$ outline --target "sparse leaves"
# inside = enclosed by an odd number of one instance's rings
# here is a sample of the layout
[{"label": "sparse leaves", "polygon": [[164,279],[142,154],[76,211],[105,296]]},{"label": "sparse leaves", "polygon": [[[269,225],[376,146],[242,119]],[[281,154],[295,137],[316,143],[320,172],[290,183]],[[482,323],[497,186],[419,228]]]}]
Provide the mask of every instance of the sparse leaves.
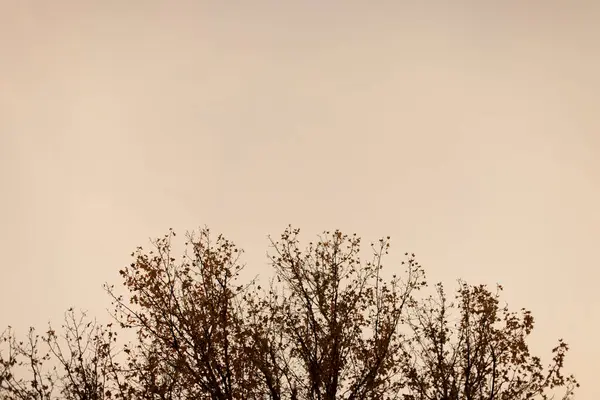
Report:
[{"label": "sparse leaves", "polygon": [[[333,400],[392,399],[415,400],[550,400],[555,392],[570,400],[578,382],[562,370],[568,347],[561,339],[553,350],[551,363],[545,368],[540,358],[530,354],[527,339],[535,325],[530,311],[511,312],[499,303],[500,285],[494,293],[484,286],[471,286],[461,281],[451,302],[441,284],[435,285],[435,295],[426,297],[419,294],[427,287],[424,272],[412,253],[406,253],[400,269],[388,275],[383,265],[390,248],[390,236],[372,243],[367,256],[359,236],[327,231],[305,247],[300,244],[300,231],[289,226],[272,244],[268,255],[274,274],[268,283],[239,283],[242,251],[222,235],[214,236],[207,228],[186,236],[183,259],[173,254],[171,240],[176,236],[172,228],[147,251],[140,246],[131,254],[133,262],[118,271],[126,293],[118,294],[114,285],[104,285],[112,301],[114,323],[103,325],[70,308],[60,329],[50,326],[41,337],[32,328],[24,341],[19,341],[10,327],[0,336],[0,398],[10,400],[114,400],[185,400],[190,399],[233,400]],[[134,342],[119,342],[115,326],[134,337]]]}]

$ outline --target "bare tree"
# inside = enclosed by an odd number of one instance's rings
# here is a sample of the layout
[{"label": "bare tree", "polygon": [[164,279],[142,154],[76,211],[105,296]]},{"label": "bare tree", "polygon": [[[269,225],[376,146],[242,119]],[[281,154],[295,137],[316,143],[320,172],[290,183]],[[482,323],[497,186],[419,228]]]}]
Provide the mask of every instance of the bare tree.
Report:
[{"label": "bare tree", "polygon": [[44,369],[44,363],[50,359],[50,352],[40,353],[40,336],[30,327],[27,337],[24,341],[19,341],[16,337],[13,329],[9,326],[0,337],[5,348],[0,354],[0,394],[2,399],[11,400],[50,400],[54,389],[55,383],[54,371],[48,371]]},{"label": "bare tree", "polygon": [[[0,354],[0,363],[4,371],[0,374],[0,393],[7,399],[37,399],[42,400],[59,398],[69,400],[102,400],[110,398],[111,382],[118,382],[118,376],[113,361],[114,353],[112,345],[117,335],[108,328],[97,324],[95,320],[87,320],[85,312],[77,314],[72,308],[65,313],[65,320],[61,328],[61,336],[50,326],[45,335],[37,334],[34,328],[30,328],[26,341],[18,341],[10,328],[1,337],[7,348],[7,355]],[[17,377],[15,369],[23,376]]]}]

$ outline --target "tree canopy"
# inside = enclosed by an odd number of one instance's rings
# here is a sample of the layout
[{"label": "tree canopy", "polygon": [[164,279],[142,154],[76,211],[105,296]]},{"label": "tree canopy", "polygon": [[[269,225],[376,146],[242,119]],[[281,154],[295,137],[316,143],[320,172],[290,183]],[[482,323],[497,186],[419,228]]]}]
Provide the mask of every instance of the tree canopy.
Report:
[{"label": "tree canopy", "polygon": [[[482,400],[571,399],[578,382],[562,370],[568,345],[560,339],[546,362],[530,353],[527,340],[534,326],[533,316],[525,309],[515,312],[500,304],[501,287],[491,288],[460,281],[454,295],[449,298],[440,282],[432,287],[429,296],[425,273],[413,254],[406,253],[404,262],[389,274],[383,263],[390,246],[388,237],[372,243],[368,252],[358,236],[328,231],[302,247],[298,230],[289,227],[271,244],[268,256],[274,274],[265,285],[256,279],[241,283],[242,251],[222,235],[213,235],[208,228],[186,235],[185,252],[177,257],[171,247],[176,234],[171,230],[147,251],[139,246],[132,254],[132,263],[119,271],[125,293],[110,285],[104,285],[112,304],[110,323],[104,325],[71,308],[65,315],[65,322],[58,331],[51,326],[42,334],[31,328],[25,338],[19,339],[10,326],[0,337],[0,399],[78,400],[141,399],[183,400],[188,399],[233,400],[249,399],[292,400],[378,399],[425,400]],[[135,338],[125,342],[122,333]]]}]

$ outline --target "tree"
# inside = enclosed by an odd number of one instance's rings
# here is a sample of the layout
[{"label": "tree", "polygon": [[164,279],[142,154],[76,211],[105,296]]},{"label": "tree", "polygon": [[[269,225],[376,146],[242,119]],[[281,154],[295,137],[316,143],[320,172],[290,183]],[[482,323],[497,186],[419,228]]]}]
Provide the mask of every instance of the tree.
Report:
[{"label": "tree", "polygon": [[568,345],[561,339],[552,351],[554,357],[548,368],[544,369],[540,358],[530,354],[526,339],[533,329],[534,321],[530,311],[523,309],[518,313],[509,311],[507,306],[499,307],[499,297],[502,287],[498,286],[495,295],[485,285],[471,286],[461,281],[455,298],[456,302],[448,303],[442,284],[436,285],[436,295],[411,307],[407,322],[413,333],[412,338],[405,348],[410,356],[404,358],[403,368],[410,394],[406,398],[412,400],[436,399],[445,400],[473,400],[546,399],[555,398],[549,393],[554,389],[563,388],[562,400],[570,399],[579,385],[573,375],[564,376],[562,372]]},{"label": "tree", "polygon": [[[34,328],[30,328],[26,341],[18,341],[13,331],[10,327],[0,336],[0,340],[7,346],[7,354],[0,353],[0,398],[8,400],[19,399],[23,400],[30,399],[47,400],[57,398],[54,393],[58,390],[62,399],[71,400],[97,400],[110,398],[111,382],[119,382],[119,377],[115,372],[113,344],[116,340],[116,333],[112,332],[109,327],[103,327],[92,320],[88,320],[85,313],[77,313],[71,308],[65,314],[65,323],[61,326],[63,333],[60,337],[50,325],[45,335],[37,334]],[[29,375],[29,379],[17,376],[15,369]],[[51,368],[44,368],[50,363]]]},{"label": "tree", "polygon": [[[113,325],[102,326],[76,318],[72,310],[67,315],[63,347],[51,328],[43,340],[49,350],[40,357],[38,341],[31,331],[28,345],[18,344],[11,333],[3,335],[9,354],[0,353],[0,398],[13,399],[224,399],[321,400],[347,399],[462,400],[548,399],[552,390],[563,389],[566,400],[578,384],[572,375],[564,376],[562,371],[567,345],[560,340],[550,366],[544,370],[540,359],[530,354],[525,340],[533,328],[533,317],[525,309],[518,315],[499,307],[499,293],[493,294],[484,286],[460,284],[455,303],[448,302],[441,284],[436,285],[436,296],[417,296],[427,285],[423,268],[407,252],[402,270],[385,279],[383,264],[389,248],[389,237],[372,244],[367,261],[362,261],[363,252],[359,236],[328,231],[302,249],[298,230],[290,227],[271,243],[269,257],[274,274],[265,288],[255,279],[245,284],[239,283],[242,251],[220,234],[215,239],[207,228],[187,236],[185,252],[179,261],[172,253],[173,230],[154,242],[150,252],[140,247],[132,253],[133,263],[119,271],[126,291],[120,295],[113,285],[104,286],[112,299],[114,324],[124,331],[134,332],[135,342],[118,345]],[[29,365],[30,382],[13,377],[17,364]],[[57,368],[43,375],[42,365],[52,360]],[[54,387],[61,388],[56,398]]]}]

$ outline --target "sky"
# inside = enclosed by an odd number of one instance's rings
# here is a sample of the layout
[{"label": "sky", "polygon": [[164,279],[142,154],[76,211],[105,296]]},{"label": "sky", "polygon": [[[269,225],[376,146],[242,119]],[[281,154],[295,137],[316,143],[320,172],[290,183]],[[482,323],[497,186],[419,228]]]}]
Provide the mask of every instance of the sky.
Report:
[{"label": "sky", "polygon": [[470,283],[503,284],[504,298],[513,309],[530,308],[537,320],[531,348],[549,362],[549,351],[561,336],[572,346],[566,365],[582,382],[579,399],[600,398],[600,386],[595,384],[600,356],[598,297],[600,218],[600,119],[596,117],[600,97],[600,1],[477,1],[437,2],[325,0],[282,1],[86,0],[0,0],[0,272],[0,326],[12,325],[22,332],[31,324],[43,329],[49,320],[59,324],[64,310],[73,305],[101,318],[111,303],[101,287],[104,282],[119,284],[118,270],[130,262],[130,252],[172,229],[181,234],[205,225],[226,235],[244,249],[248,274],[269,276],[267,235],[278,236],[289,223],[299,228],[306,243],[321,231],[339,229],[362,236],[365,241],[392,236],[391,265],[406,251],[416,253],[431,282],[441,281],[453,288],[459,277]]}]

